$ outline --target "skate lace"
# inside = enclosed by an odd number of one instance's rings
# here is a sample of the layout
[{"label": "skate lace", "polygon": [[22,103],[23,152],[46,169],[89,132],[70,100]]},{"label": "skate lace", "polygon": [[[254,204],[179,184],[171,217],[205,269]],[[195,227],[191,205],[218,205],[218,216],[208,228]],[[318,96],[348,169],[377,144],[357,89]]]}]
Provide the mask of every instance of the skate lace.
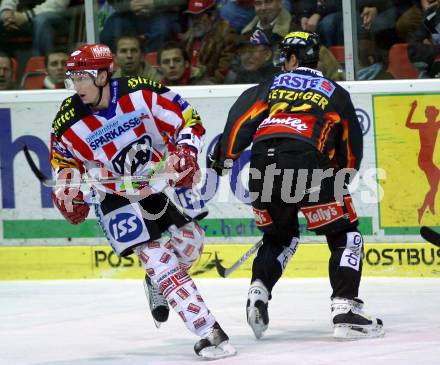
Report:
[{"label": "skate lace", "polygon": [[211,344],[216,346],[223,342],[223,341],[228,340],[227,336],[219,326],[217,323],[210,329],[210,331],[202,337],[208,340]]},{"label": "skate lace", "polygon": [[150,282],[148,282],[150,300],[153,307],[154,308],[156,308],[160,306],[166,306],[167,302],[165,298],[161,292],[160,291],[159,287]]}]

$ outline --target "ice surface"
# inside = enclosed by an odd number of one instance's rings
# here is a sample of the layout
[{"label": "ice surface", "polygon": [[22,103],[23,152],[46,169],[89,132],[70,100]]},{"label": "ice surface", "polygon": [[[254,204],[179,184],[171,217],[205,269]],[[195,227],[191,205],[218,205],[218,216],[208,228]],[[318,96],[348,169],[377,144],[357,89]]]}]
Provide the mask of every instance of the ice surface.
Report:
[{"label": "ice surface", "polygon": [[[270,326],[262,340],[256,340],[245,321],[245,305],[249,281],[238,279],[196,279],[197,284],[208,305],[229,336],[238,353],[235,357],[216,361],[211,364],[273,364],[318,365],[407,364],[440,365],[440,279],[390,279],[364,278],[359,296],[366,301],[365,311],[383,318],[386,330],[385,338],[348,342],[336,342],[331,335],[329,304],[330,287],[326,279],[282,279],[273,291],[274,297],[269,306]],[[179,317],[173,311],[167,323],[156,329],[150,315],[140,280],[18,281],[0,282],[0,364],[9,365],[144,365],[157,364],[180,365],[202,363],[193,353],[193,345],[198,339],[186,330]]]}]

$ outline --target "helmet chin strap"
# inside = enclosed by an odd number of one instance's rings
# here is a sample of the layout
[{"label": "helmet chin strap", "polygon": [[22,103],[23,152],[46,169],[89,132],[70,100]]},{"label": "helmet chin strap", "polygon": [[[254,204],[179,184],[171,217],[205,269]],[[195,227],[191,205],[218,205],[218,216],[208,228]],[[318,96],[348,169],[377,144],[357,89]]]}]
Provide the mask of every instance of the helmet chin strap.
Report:
[{"label": "helmet chin strap", "polygon": [[106,79],[106,83],[102,86],[98,86],[96,83],[96,77],[94,80],[94,85],[98,88],[99,92],[99,95],[97,101],[94,103],[90,103],[89,105],[93,108],[98,106],[102,99],[103,94],[103,90],[104,88],[108,83],[108,79]]}]

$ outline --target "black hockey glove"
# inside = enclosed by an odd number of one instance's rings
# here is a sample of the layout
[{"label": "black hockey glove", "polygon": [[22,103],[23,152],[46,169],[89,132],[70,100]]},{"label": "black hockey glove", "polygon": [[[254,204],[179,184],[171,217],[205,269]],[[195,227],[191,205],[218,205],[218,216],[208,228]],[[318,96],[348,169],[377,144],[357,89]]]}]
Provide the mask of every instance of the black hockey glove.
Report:
[{"label": "black hockey glove", "polygon": [[217,175],[222,176],[227,174],[232,167],[233,163],[232,159],[225,159],[221,150],[220,143],[220,138],[218,142],[210,153],[207,154],[207,159],[206,163],[207,167],[215,171]]}]

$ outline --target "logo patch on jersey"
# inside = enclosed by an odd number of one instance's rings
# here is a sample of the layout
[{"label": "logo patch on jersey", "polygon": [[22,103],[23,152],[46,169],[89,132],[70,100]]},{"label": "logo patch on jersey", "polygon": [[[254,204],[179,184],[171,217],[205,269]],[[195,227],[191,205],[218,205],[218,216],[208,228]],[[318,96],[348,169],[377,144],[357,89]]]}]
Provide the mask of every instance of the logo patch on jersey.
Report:
[{"label": "logo patch on jersey", "polygon": [[181,288],[177,290],[176,293],[180,298],[184,300],[189,297],[190,294],[189,293],[186,289],[182,288]]},{"label": "logo patch on jersey", "polygon": [[138,168],[145,165],[150,161],[151,157],[151,150],[152,140],[150,136],[144,135],[143,137],[131,143],[127,146],[122,149],[120,153],[115,156],[112,161],[113,166],[115,171],[121,175],[126,174],[134,175]]},{"label": "logo patch on jersey", "polygon": [[306,132],[309,128],[307,124],[305,123],[300,119],[288,116],[289,117],[283,118],[267,118],[260,124],[259,128],[277,125],[282,125],[295,130],[298,134],[302,134]]},{"label": "logo patch on jersey", "polygon": [[171,255],[167,253],[163,253],[160,259],[158,260],[163,263],[168,263],[170,261],[171,257]]},{"label": "logo patch on jersey", "polygon": [[194,246],[190,244],[188,244],[184,250],[185,251],[183,251],[186,256],[189,257],[191,256],[195,249],[195,246]]},{"label": "logo patch on jersey", "polygon": [[262,210],[257,209],[253,207],[252,209],[255,217],[257,227],[269,226],[267,225],[273,224],[273,222],[269,212],[266,209]]},{"label": "logo patch on jersey", "polygon": [[76,117],[76,112],[74,107],[69,107],[67,106],[71,103],[66,101],[61,108],[61,109],[53,123],[54,133],[57,137],[58,136],[61,128],[67,123],[72,120]]},{"label": "logo patch on jersey", "polygon": [[148,255],[143,252],[140,252],[139,257],[142,262],[142,263],[147,264],[150,258]]},{"label": "logo patch on jersey", "polygon": [[137,88],[140,85],[149,86],[153,88],[154,89],[159,90],[163,88],[163,85],[156,81],[146,78],[139,76],[137,77],[132,77],[128,79],[128,86],[133,89]]},{"label": "logo patch on jersey", "polygon": [[344,217],[344,212],[341,205],[336,202],[299,208],[304,215],[307,221],[307,228],[310,230],[316,229],[330,223],[335,221]]},{"label": "logo patch on jersey", "polygon": [[177,102],[181,107],[183,111],[184,110],[189,106],[189,104],[186,100],[182,99],[180,95],[176,95],[173,99],[173,102]]},{"label": "logo patch on jersey", "polygon": [[118,213],[110,220],[109,225],[109,229],[112,235],[115,240],[122,243],[126,243],[134,240],[141,235],[143,226],[139,218],[133,214],[129,213]]},{"label": "logo patch on jersey", "polygon": [[160,248],[160,241],[149,241],[151,242],[147,242],[149,243],[147,244],[149,249]]},{"label": "logo patch on jersey", "polygon": [[336,87],[329,81],[324,79],[322,79],[319,85],[317,85],[316,89],[327,96],[330,97],[333,93]]},{"label": "logo patch on jersey", "polygon": [[206,320],[203,316],[202,318],[200,318],[193,322],[194,328],[197,329],[201,328],[202,326],[206,325]]},{"label": "logo patch on jersey", "polygon": [[187,308],[187,311],[191,312],[195,314],[198,314],[200,312],[201,308],[201,307],[196,305],[192,303],[190,303]]},{"label": "logo patch on jersey", "polygon": [[147,114],[143,113],[139,114],[139,112],[133,112],[135,113],[130,113],[119,116],[117,120],[107,123],[103,126],[94,131],[86,137],[86,141],[89,145],[93,151],[113,141],[119,137],[126,132],[138,126],[142,123],[143,119],[150,118]]},{"label": "logo patch on jersey", "polygon": [[280,75],[275,78],[271,86],[271,90],[280,87],[285,87],[291,89],[304,91],[307,90],[315,90],[320,92],[329,97],[332,95],[336,87],[329,81],[323,78],[319,77],[313,77],[304,75],[300,75],[292,73],[286,73]]}]

